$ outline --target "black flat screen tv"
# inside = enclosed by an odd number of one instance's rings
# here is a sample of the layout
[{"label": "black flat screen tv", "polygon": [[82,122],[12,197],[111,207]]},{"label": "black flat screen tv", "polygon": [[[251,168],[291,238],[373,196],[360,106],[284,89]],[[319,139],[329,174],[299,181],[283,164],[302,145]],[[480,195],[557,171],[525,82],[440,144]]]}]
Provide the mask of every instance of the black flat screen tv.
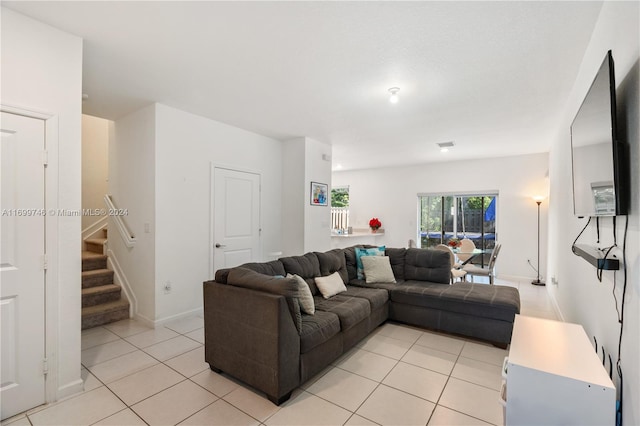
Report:
[{"label": "black flat screen tv", "polygon": [[608,51],[587,94],[578,111],[571,125],[571,144],[574,215],[580,217],[614,216],[627,214],[628,185],[626,181],[627,157],[624,144],[617,139],[616,118],[616,103],[614,71],[614,64],[611,51]]}]

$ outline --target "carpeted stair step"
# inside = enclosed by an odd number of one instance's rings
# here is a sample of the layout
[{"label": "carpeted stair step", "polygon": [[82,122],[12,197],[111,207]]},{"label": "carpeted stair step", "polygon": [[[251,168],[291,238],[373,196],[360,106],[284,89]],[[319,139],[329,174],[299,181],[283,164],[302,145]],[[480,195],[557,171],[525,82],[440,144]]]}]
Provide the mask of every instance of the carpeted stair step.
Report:
[{"label": "carpeted stair step", "polygon": [[120,300],[121,296],[121,287],[114,284],[105,285],[87,288],[82,289],[82,306],[83,308],[116,301]]},{"label": "carpeted stair step", "polygon": [[129,303],[125,298],[117,301],[84,308],[82,308],[82,330],[118,321],[124,319],[129,318]]},{"label": "carpeted stair step", "polygon": [[98,270],[82,271],[82,289],[93,287],[111,284],[113,284],[113,280],[114,272],[108,269],[96,269]]},{"label": "carpeted stair step", "polygon": [[104,254],[104,245],[108,239],[104,238],[95,238],[93,239],[89,239],[85,240],[85,242],[86,250],[92,252],[100,254]]},{"label": "carpeted stair step", "polygon": [[107,260],[108,256],[102,254],[86,251],[82,251],[82,271],[87,271],[99,269],[107,269]]}]

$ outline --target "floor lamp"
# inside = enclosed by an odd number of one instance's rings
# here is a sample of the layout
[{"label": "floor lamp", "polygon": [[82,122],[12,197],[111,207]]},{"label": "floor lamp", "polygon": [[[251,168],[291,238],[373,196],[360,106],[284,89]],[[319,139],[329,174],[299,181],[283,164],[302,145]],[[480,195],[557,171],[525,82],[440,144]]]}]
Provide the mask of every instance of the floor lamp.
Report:
[{"label": "floor lamp", "polygon": [[541,203],[544,198],[545,197],[537,196],[533,198],[537,205],[537,269],[536,267],[537,276],[536,280],[532,281],[532,285],[543,286],[547,285],[542,281],[540,279],[540,271],[539,273],[540,267],[540,207]]}]

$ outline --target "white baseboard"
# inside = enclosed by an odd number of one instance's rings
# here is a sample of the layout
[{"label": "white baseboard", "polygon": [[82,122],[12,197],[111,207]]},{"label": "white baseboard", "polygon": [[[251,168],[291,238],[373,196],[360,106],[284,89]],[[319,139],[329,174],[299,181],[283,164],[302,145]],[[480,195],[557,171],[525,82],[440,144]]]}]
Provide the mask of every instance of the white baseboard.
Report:
[{"label": "white baseboard", "polygon": [[114,283],[120,285],[130,303],[130,317],[134,319],[137,315],[138,307],[138,302],[134,292],[130,284],[113,251],[107,247],[106,253],[108,256],[108,262],[110,267],[114,272]]},{"label": "white baseboard", "polygon": [[514,275],[500,274],[495,278],[509,281],[522,282],[531,282],[533,281],[537,278],[535,277],[522,276]]},{"label": "white baseboard", "polygon": [[137,321],[138,321],[151,328],[156,328],[156,326],[155,321],[148,318],[138,313],[136,313],[130,317]]},{"label": "white baseboard", "polygon": [[[84,390],[84,383],[82,379],[74,381],[58,388],[56,393],[57,401],[83,392]],[[54,402],[53,400],[49,402]]]},{"label": "white baseboard", "polygon": [[553,309],[557,317],[558,318],[563,322],[565,322],[565,319],[561,311],[554,293],[552,292],[548,292],[548,296],[552,304]]},{"label": "white baseboard", "polygon": [[167,323],[178,320],[191,317],[200,315],[201,317],[203,314],[203,307],[199,308],[188,311],[159,319],[154,321],[155,327],[161,326]]},{"label": "white baseboard", "polygon": [[138,313],[131,317],[149,327],[153,328],[157,328],[162,326],[170,322],[178,320],[195,316],[203,316],[203,308],[198,308],[196,309],[167,317],[155,320],[150,319]]},{"label": "white baseboard", "polygon": [[120,285],[130,303],[130,318],[134,319],[151,328],[156,328],[169,322],[203,314],[203,307],[198,308],[178,314],[163,318],[154,320],[143,315],[138,312],[138,303],[137,298],[113,251],[107,248],[108,261],[110,267],[114,272],[114,283]]}]

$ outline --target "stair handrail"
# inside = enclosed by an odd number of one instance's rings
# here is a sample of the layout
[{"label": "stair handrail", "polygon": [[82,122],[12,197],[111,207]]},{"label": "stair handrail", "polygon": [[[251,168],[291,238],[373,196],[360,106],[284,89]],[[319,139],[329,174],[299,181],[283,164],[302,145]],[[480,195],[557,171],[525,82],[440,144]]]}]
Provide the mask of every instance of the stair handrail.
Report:
[{"label": "stair handrail", "polygon": [[114,214],[109,213],[109,216],[113,218],[120,235],[127,248],[134,246],[137,240],[134,234],[130,231],[123,218],[123,215],[115,213],[122,211],[116,207],[111,195],[106,194],[104,198],[105,203],[109,212],[113,212]]}]

